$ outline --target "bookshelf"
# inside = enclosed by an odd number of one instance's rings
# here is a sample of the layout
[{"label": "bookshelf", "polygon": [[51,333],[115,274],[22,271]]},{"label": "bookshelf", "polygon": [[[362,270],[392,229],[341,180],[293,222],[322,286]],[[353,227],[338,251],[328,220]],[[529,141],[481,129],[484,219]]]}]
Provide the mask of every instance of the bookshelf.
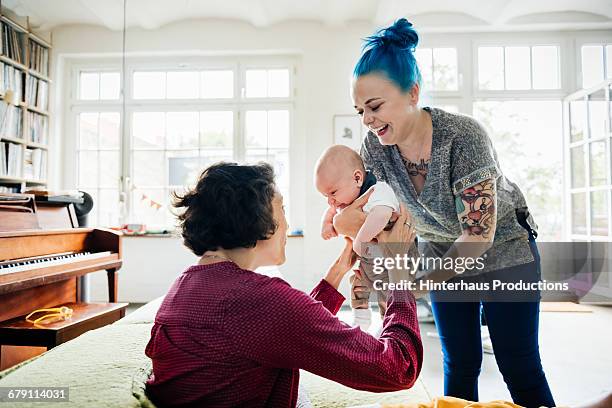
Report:
[{"label": "bookshelf", "polygon": [[32,189],[45,188],[47,184],[49,153],[49,89],[51,85],[50,70],[51,38],[33,31],[28,18],[16,16],[8,9],[0,8],[0,192],[21,192]]}]

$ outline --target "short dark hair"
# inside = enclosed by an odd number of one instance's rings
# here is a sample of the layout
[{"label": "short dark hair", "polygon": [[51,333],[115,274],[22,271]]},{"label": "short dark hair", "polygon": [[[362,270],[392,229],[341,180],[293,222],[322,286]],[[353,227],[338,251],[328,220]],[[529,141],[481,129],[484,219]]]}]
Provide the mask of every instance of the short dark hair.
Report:
[{"label": "short dark hair", "polygon": [[257,241],[268,239],[276,230],[278,224],[274,221],[272,201],[276,190],[273,167],[265,162],[252,165],[240,165],[236,163],[219,162],[205,169],[200,176],[196,187],[182,195],[175,194],[174,208],[186,208],[178,217],[184,244],[200,257],[206,251],[218,249],[251,248],[255,246]]}]

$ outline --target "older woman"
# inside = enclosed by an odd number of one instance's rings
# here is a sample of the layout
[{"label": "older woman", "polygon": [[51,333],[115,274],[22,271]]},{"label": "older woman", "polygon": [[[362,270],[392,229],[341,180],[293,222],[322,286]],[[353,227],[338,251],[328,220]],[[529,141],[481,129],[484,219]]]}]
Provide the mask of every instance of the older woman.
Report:
[{"label": "older woman", "polygon": [[[418,105],[420,73],[413,53],[418,41],[418,35],[407,20],[401,19],[391,26],[366,39],[364,50],[354,70],[352,93],[355,108],[370,131],[362,147],[362,155],[367,167],[381,180],[389,184],[411,213],[420,239],[427,241],[427,255],[457,261],[461,258],[487,259],[482,268],[465,272],[459,277],[452,268],[444,267],[425,271],[433,282],[474,283],[490,283],[495,280],[537,282],[540,277],[540,261],[535,241],[536,227],[528,213],[525,198],[517,185],[505,178],[498,164],[497,156],[487,133],[479,123],[470,117]],[[457,293],[438,290],[431,292],[433,311],[444,354],[444,387],[446,395],[478,401],[478,379],[482,358],[480,331],[481,308],[486,316],[497,363],[514,401],[523,406],[554,406],[554,401],[541,365],[538,345],[539,293],[520,293],[525,301],[507,296],[501,299],[490,292],[476,293],[474,298],[458,297]],[[352,204],[336,217],[334,225],[338,233],[353,236],[364,217],[357,204]]]},{"label": "older woman", "polygon": [[[221,163],[210,167],[203,172],[195,188],[179,198],[175,206],[186,210],[180,217],[185,244],[200,258],[198,264],[190,267],[179,276],[168,292],[157,314],[146,353],[153,361],[153,376],[148,382],[147,391],[153,401],[165,406],[250,407],[295,407],[298,394],[299,368],[357,389],[381,392],[410,388],[418,376],[422,363],[422,345],[416,317],[414,296],[407,292],[390,293],[382,334],[377,338],[341,322],[335,316],[345,298],[335,289],[356,260],[348,240],[342,252],[310,295],[294,289],[282,279],[269,277],[253,272],[260,266],[282,264],[285,260],[287,222],[284,215],[283,200],[274,183],[273,170],[268,164],[244,165]],[[401,242],[410,244],[414,237],[406,213],[403,208],[401,216],[392,230],[379,236],[381,242]]]}]

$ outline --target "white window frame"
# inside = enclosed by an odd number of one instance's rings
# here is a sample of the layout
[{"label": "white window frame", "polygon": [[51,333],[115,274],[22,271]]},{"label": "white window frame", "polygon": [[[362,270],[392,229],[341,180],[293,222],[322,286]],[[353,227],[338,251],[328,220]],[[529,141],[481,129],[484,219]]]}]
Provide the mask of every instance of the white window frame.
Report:
[{"label": "white window frame", "polygon": [[[244,135],[245,111],[250,110],[262,110],[281,109],[289,111],[289,145],[287,149],[290,163],[292,155],[291,140],[294,134],[295,111],[295,77],[297,70],[297,61],[295,57],[270,55],[271,56],[243,56],[221,57],[196,56],[138,57],[128,58],[125,68],[125,79],[121,74],[120,79],[124,95],[120,95],[120,100],[79,100],[79,73],[83,71],[100,72],[121,72],[122,65],[120,59],[80,58],[68,58],[66,62],[66,83],[64,89],[69,98],[69,106],[65,111],[65,136],[63,168],[63,186],[75,189],[78,185],[78,159],[70,159],[78,156],[78,114],[85,112],[96,112],[115,111],[120,113],[120,125],[126,137],[122,140],[120,148],[121,164],[119,187],[121,205],[126,209],[120,216],[120,222],[125,223],[130,219],[133,209],[132,190],[132,113],[140,111],[196,111],[229,110],[234,112],[233,161],[244,161],[246,150]],[[199,71],[221,69],[234,71],[234,94],[232,98],[182,99],[133,99],[133,74],[137,71]],[[289,69],[289,95],[285,97],[251,98],[243,97],[246,84],[246,70],[251,69],[279,69]],[[289,169],[290,180],[295,172]],[[125,113],[122,101],[125,96]]]}]

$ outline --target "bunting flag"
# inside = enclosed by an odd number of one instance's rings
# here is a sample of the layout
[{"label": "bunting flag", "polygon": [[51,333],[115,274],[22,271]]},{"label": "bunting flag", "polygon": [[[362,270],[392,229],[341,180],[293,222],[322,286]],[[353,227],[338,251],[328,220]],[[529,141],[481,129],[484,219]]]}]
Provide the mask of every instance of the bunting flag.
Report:
[{"label": "bunting flag", "polygon": [[143,202],[143,204],[147,205],[150,207],[155,209],[155,211],[159,211],[163,206],[163,205],[150,198],[149,196],[143,193],[141,195],[141,202]]}]

